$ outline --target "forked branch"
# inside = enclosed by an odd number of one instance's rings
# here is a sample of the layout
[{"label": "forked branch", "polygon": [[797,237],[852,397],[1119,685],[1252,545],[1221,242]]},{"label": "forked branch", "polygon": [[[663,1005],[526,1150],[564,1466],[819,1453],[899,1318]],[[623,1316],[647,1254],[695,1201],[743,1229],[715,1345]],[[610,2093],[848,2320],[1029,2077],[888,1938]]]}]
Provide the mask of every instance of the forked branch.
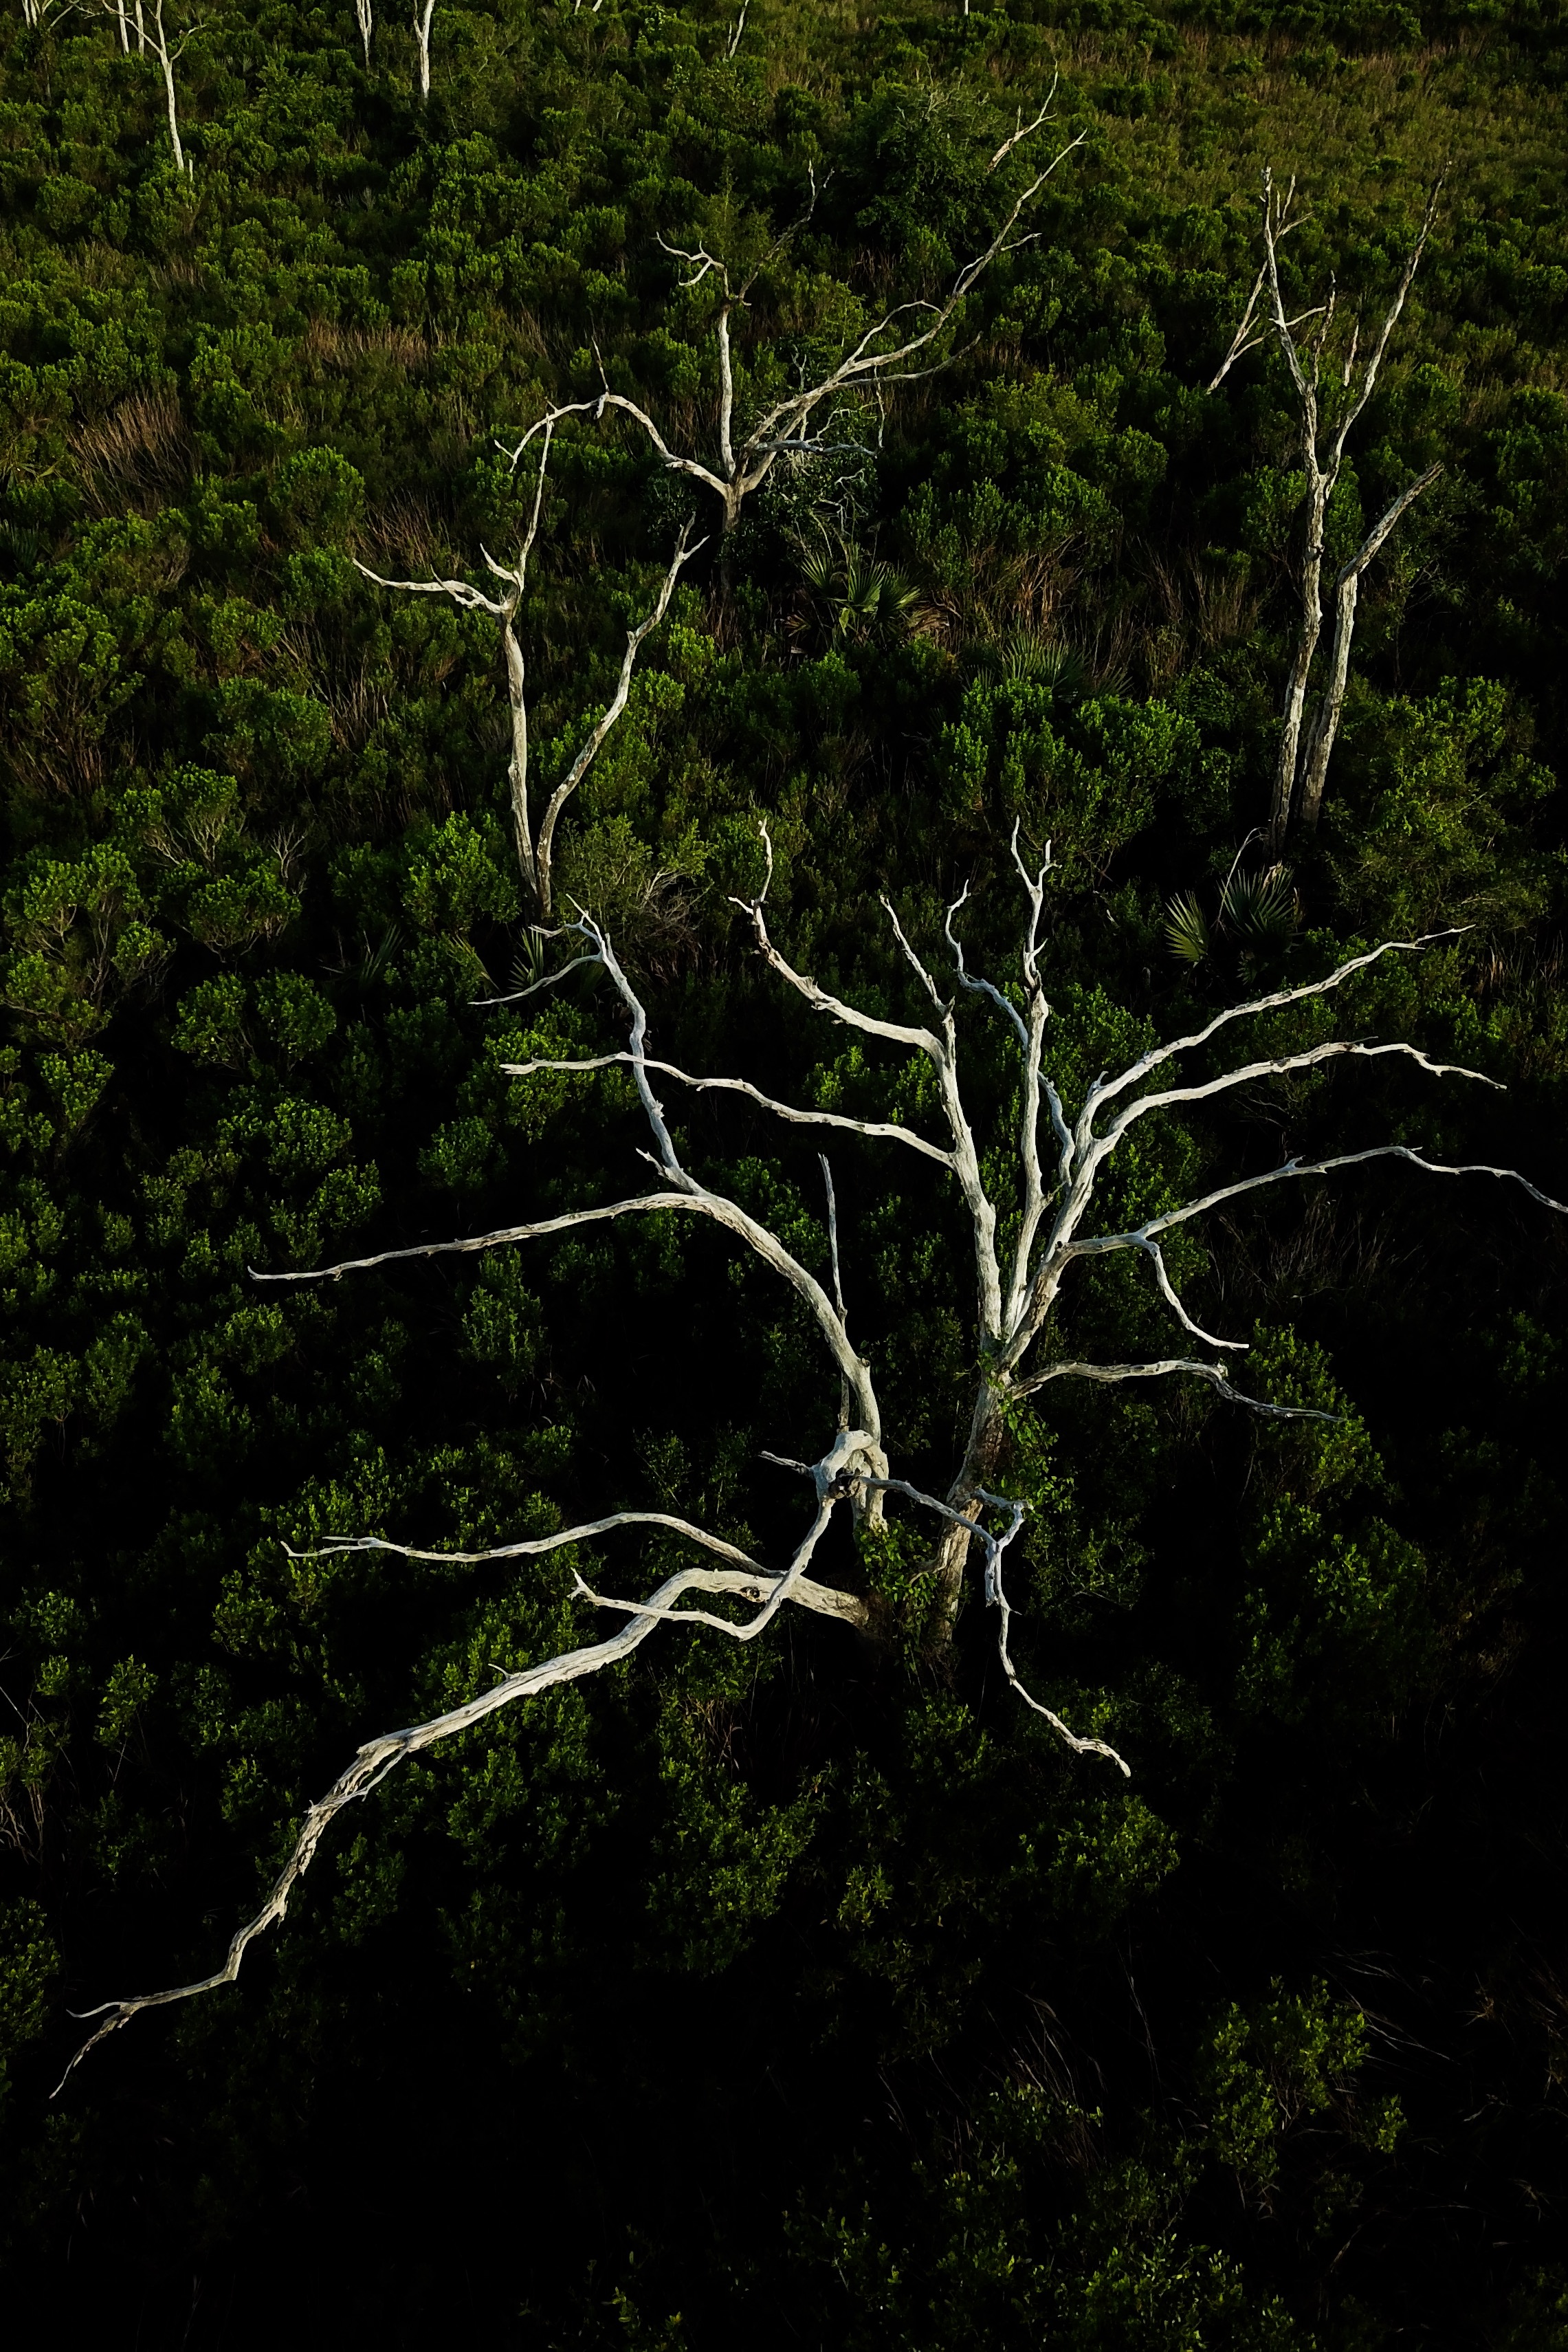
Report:
[{"label": "forked branch", "polygon": [[456,578],[389,579],[355,559],[356,568],[373,583],[402,593],[445,596],[464,611],[485,613],[498,624],[507,679],[511,738],[508,782],[516,850],[521,875],[541,918],[548,922],[553,909],[553,851],[558,823],[627,707],[633,672],[645,640],[664,621],[683,568],[706,542],[692,541],[690,520],[682,526],[673,555],[651,610],[627,631],[625,650],[612,697],[570,766],[549,795],[536,835],[530,811],[529,724],[525,659],[516,625],[527,591],[528,564],[538,532],[553,429],[543,436],[528,523],[513,562],[505,565],[480,549],[494,585],[486,589]]},{"label": "forked branch", "polygon": [[[725,533],[737,522],[745,499],[764,483],[780,456],[821,457],[852,445],[836,441],[832,421],[841,404],[931,373],[952,356],[936,349],[972,289],[998,258],[1032,239],[1013,235],[1025,210],[1087,134],[1082,132],[1066,143],[1018,196],[985,249],[961,267],[943,299],[907,301],[883,312],[823,374],[770,405],[743,430],[738,426],[732,321],[745,309],[755,274],[737,284],[726,262],[705,247],[686,248],[659,241],[688,270],[683,285],[687,291],[711,278],[720,291],[716,333],[719,384],[716,462],[671,446],[650,413],[633,398],[612,389],[601,363],[601,391],[591,398],[557,404],[524,433],[508,454],[515,468],[536,436],[551,432],[568,415],[601,419],[611,410],[625,415],[644,435],[664,467],[688,475],[719,499]],[[1032,122],[1015,131],[991,158],[991,169],[1049,118],[1049,102]],[[795,232],[792,228],[770,248],[775,255]]]},{"label": "forked branch", "polygon": [[[1361,578],[1410,506],[1438,477],[1442,467],[1432,465],[1394,497],[1333,583],[1333,624],[1325,681],[1309,719],[1307,702],[1323,625],[1323,569],[1328,509],[1340,479],[1348,438],[1374,395],[1385,358],[1433,227],[1443,183],[1440,177],[1429,192],[1420,227],[1367,354],[1358,363],[1359,325],[1354,327],[1336,385],[1325,384],[1323,363],[1338,302],[1333,287],[1325,302],[1289,317],[1279,275],[1279,247],[1300,221],[1293,214],[1295,178],[1281,194],[1266,167],[1261,186],[1262,258],[1240,324],[1207,389],[1214,393],[1241,356],[1269,340],[1275,341],[1285,362],[1299,412],[1299,447],[1304,479],[1304,541],[1298,578],[1301,615],[1286,680],[1268,837],[1270,857],[1278,859],[1293,814],[1315,829],[1344,699]],[[1311,320],[1321,322],[1305,339],[1298,331]]]}]

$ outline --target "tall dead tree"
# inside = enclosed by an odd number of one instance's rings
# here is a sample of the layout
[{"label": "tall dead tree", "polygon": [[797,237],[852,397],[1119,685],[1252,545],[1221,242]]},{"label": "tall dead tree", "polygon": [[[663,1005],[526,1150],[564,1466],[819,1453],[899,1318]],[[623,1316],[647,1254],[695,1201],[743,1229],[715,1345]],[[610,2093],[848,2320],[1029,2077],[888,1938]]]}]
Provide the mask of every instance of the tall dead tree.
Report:
[{"label": "tall dead tree", "polygon": [[[1392,500],[1333,577],[1329,591],[1333,625],[1322,686],[1309,719],[1306,706],[1323,625],[1325,538],[1328,510],[1340,478],[1347,441],[1372,398],[1393,331],[1408,295],[1436,215],[1441,181],[1431,190],[1419,232],[1372,345],[1357,373],[1359,320],[1338,367],[1328,362],[1327,345],[1337,310],[1333,283],[1325,303],[1288,318],[1279,277],[1279,247],[1301,220],[1293,212],[1295,177],[1281,194],[1265,167],[1261,196],[1263,257],[1240,324],[1207,390],[1214,393],[1242,355],[1271,338],[1282,353],[1299,408],[1301,457],[1305,478],[1304,542],[1299,582],[1301,615],[1287,677],[1268,835],[1270,854],[1278,859],[1293,814],[1312,831],[1318,824],[1328,766],[1343,706],[1361,579],[1410,505],[1442,472],[1440,464],[1428,467]],[[1267,323],[1255,324],[1261,303]]]},{"label": "tall dead tree", "polygon": [[[163,0],[152,0],[151,26],[144,19],[141,0],[135,0],[134,12],[140,52],[151,55],[158,66],[163,85],[167,125],[175,168],[180,174],[190,177],[193,169],[183,150],[179,125],[174,67],[200,26],[193,25],[176,38],[170,36],[164,23]],[[130,45],[123,0],[74,0],[82,13],[105,16],[117,27],[123,50],[128,52]]]},{"label": "tall dead tree", "polygon": [[[1230,1009],[1092,1084],[1071,1117],[1044,1066],[1050,1010],[1039,963],[1049,859],[1032,874],[1012,850],[1027,908],[1018,972],[1010,991],[968,972],[955,926],[967,892],[949,907],[944,929],[953,973],[945,993],[888,908],[893,931],[927,1009],[908,1022],[866,1013],[796,968],[770,938],[766,913],[773,856],[764,830],[768,876],[755,899],[737,901],[763,963],[831,1026],[923,1060],[933,1075],[938,1133],[780,1102],[742,1077],[695,1075],[652,1055],[646,1008],[602,929],[586,916],[567,926],[603,971],[628,1027],[628,1045],[586,1058],[504,1065],[510,1075],[628,1069],[646,1121],[653,1189],[463,1239],[380,1253],[308,1274],[257,1276],[269,1282],[309,1283],[409,1259],[490,1252],[628,1218],[688,1216],[720,1228],[768,1266],[803,1305],[824,1350],[823,1449],[813,1463],[764,1456],[812,1488],[804,1525],[786,1559],[770,1566],[699,1526],[664,1511],[626,1509],[545,1536],[469,1553],[425,1550],[378,1535],[332,1539],[324,1551],[383,1551],[442,1562],[530,1559],[639,1527],[681,1537],[695,1554],[643,1598],[610,1594],[572,1564],[576,1599],[623,1620],[616,1631],[522,1669],[437,1717],[370,1738],[304,1818],[292,1853],[260,1909],[235,1932],[222,1967],[195,1981],[105,2003],[85,2014],[100,2020],[78,2057],[142,2011],[184,2000],[235,1979],[251,1941],[279,1920],[337,1813],[380,1785],[400,1763],[521,1700],[619,1664],[662,1625],[701,1626],[738,1643],[757,1640],[789,1606],[874,1635],[878,1619],[866,1596],[811,1574],[824,1534],[841,1507],[863,1524],[897,1504],[933,1524],[945,1621],[952,1622],[970,1560],[977,1553],[1005,1677],[1071,1750],[1129,1769],[1106,1742],[1079,1734],[1021,1683],[1010,1654],[1005,1559],[1026,1512],[1006,1490],[1006,1427],[1048,1383],[1069,1378],[1106,1384],[1187,1377],[1260,1415],[1323,1420],[1333,1417],[1248,1396],[1233,1384],[1226,1358],[1247,1345],[1206,1332],[1174,1289],[1162,1252],[1163,1237],[1214,1210],[1260,1190],[1390,1158],[1437,1176],[1484,1173],[1514,1182],[1556,1214],[1568,1210],[1510,1169],[1436,1162],[1403,1143],[1284,1161],[1124,1226],[1095,1226],[1103,1180],[1140,1120],[1343,1058],[1403,1057],[1433,1076],[1480,1076],[1432,1060],[1407,1043],[1336,1039],[1234,1063],[1213,1076],[1176,1081],[1169,1066],[1207,1048],[1234,1023],[1329,995],[1385,954],[1420,951],[1426,941],[1390,942],[1351,959],[1327,976]],[[831,1174],[825,1157],[827,1279],[738,1201],[691,1173],[674,1138],[655,1082],[740,1097],[787,1123],[883,1141],[940,1169],[964,1202],[972,1265],[949,1268],[956,1308],[967,1290],[977,1376],[967,1440],[946,1490],[932,1492],[896,1474],[872,1370],[849,1334]],[[1051,1322],[1072,1267],[1128,1252],[1142,1254],[1189,1351],[1124,1362],[1074,1360],[1049,1349]],[[977,1138],[960,1086],[959,1006],[974,997],[1005,1023],[1019,1055],[1019,1113],[1015,1135]]]},{"label": "tall dead tree", "polygon": [[612,697],[572,763],[549,796],[535,832],[529,804],[529,734],[525,658],[515,624],[526,593],[528,566],[537,539],[550,450],[550,435],[543,439],[529,522],[513,563],[502,565],[481,548],[482,558],[496,584],[492,592],[458,579],[390,580],[356,561],[356,569],[376,584],[405,593],[449,597],[461,610],[484,612],[498,623],[507,678],[511,739],[508,781],[516,848],[522,877],[541,918],[548,922],[553,912],[553,846],[558,822],[626,708],[637,657],[646,638],[664,620],[682,569],[706,541],[691,542],[688,525],[684,527],[652,609],[627,632],[625,651]]},{"label": "tall dead tree", "polygon": [[[645,434],[664,467],[690,476],[719,500],[725,534],[735,527],[746,499],[767,479],[780,456],[810,457],[864,449],[859,442],[839,438],[840,416],[867,394],[932,373],[946,358],[934,350],[977,283],[999,257],[1034,240],[1011,235],[1024,211],[1086,134],[1081,133],[1064,146],[1019,195],[987,247],[961,268],[941,301],[907,301],[882,314],[823,376],[771,404],[749,425],[738,421],[732,320],[744,310],[761,269],[779,257],[809,220],[816,197],[815,183],[807,214],[775,242],[758,267],[737,278],[726,261],[703,246],[688,248],[659,241],[686,273],[679,282],[686,292],[711,279],[721,296],[715,325],[718,383],[716,452],[711,461],[673,448],[646,408],[608,385],[591,399],[557,405],[525,433],[509,454],[515,467],[534,438],[573,415],[602,419],[608,410],[624,414]],[[990,160],[991,170],[1048,119],[1049,101],[1032,123],[1006,139]],[[916,331],[910,323],[919,315],[927,320]]]}]

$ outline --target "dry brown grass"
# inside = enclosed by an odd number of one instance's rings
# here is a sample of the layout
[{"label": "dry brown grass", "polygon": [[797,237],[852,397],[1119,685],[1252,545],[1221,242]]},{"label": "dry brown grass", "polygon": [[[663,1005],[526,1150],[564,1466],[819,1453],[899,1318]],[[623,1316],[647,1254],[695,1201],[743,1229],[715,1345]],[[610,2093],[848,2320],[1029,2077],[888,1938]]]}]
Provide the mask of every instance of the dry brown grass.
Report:
[{"label": "dry brown grass", "polygon": [[166,386],[123,400],[102,419],[76,425],[68,437],[89,501],[99,512],[122,506],[128,498],[145,513],[158,510],[189,479],[193,448],[175,389]]},{"label": "dry brown grass", "polygon": [[430,348],[423,337],[408,329],[392,325],[376,329],[344,328],[332,321],[318,318],[312,320],[298,347],[303,355],[350,372],[373,358],[388,358],[407,370],[423,366],[430,358]]},{"label": "dry brown grass", "polygon": [[368,512],[356,534],[361,553],[376,567],[406,572],[410,577],[435,570],[444,572],[450,565],[453,517],[446,500],[427,490],[401,492]]}]

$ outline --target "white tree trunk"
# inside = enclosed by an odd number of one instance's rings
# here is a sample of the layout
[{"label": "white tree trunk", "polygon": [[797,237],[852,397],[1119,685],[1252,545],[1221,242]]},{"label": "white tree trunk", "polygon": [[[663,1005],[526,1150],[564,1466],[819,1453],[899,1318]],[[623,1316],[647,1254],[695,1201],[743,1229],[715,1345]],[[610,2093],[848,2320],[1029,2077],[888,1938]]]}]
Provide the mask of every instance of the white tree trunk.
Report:
[{"label": "white tree trunk", "polygon": [[[1305,541],[1298,583],[1301,615],[1287,674],[1267,837],[1270,857],[1280,857],[1292,814],[1299,810],[1309,829],[1315,827],[1345,692],[1360,576],[1411,501],[1441,469],[1435,467],[1394,501],[1334,583],[1335,615],[1329,656],[1329,677],[1303,740],[1303,727],[1312,672],[1322,632],[1322,569],[1328,509],[1342,470],[1348,436],[1372,398],[1391,336],[1406,299],[1434,220],[1442,181],[1430,193],[1420,230],[1359,379],[1354,381],[1358,334],[1353,333],[1339,387],[1346,397],[1340,423],[1325,440],[1319,417],[1322,357],[1335,310],[1335,298],[1291,319],[1286,316],[1278,268],[1278,247],[1299,223],[1291,216],[1296,184],[1293,177],[1281,196],[1267,167],[1262,175],[1263,260],[1232,343],[1207,389],[1214,392],[1239,358],[1272,332],[1287,365],[1299,405],[1301,450],[1305,483]],[[1252,331],[1258,306],[1266,290],[1270,327]],[[1322,322],[1308,341],[1299,339],[1296,331],[1309,319]]]},{"label": "white tree trunk", "polygon": [[175,78],[173,68],[175,53],[170,50],[163,26],[163,0],[156,0],[153,39],[154,52],[163,79],[168,127],[176,170],[183,174],[188,174],[191,168],[185,156],[180,134],[177,111]]},{"label": "white tree trunk", "polygon": [[1337,576],[1334,585],[1334,621],[1329,656],[1328,676],[1301,760],[1301,816],[1308,831],[1315,831],[1320,816],[1328,765],[1336,738],[1345,694],[1361,577],[1409,505],[1443,470],[1438,465],[1431,467],[1394,500]]},{"label": "white tree trunk", "polygon": [[417,46],[419,86],[422,101],[428,104],[431,84],[431,33],[434,0],[423,0],[423,15],[419,0],[413,0],[413,28]]}]

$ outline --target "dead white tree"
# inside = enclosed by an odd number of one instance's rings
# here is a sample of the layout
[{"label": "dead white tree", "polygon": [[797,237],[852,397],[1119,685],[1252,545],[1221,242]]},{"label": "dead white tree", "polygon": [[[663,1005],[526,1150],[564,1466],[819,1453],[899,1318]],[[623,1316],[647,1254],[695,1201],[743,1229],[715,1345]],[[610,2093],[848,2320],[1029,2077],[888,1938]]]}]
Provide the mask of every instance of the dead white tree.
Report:
[{"label": "dead white tree", "polygon": [[[468,1553],[427,1551],[376,1535],[333,1538],[322,1549],[473,1562],[532,1559],[632,1528],[656,1528],[682,1538],[707,1559],[675,1569],[645,1600],[606,1593],[572,1564],[575,1597],[624,1620],[612,1634],[505,1675],[494,1687],[433,1718],[371,1738],[303,1820],[292,1853],[259,1910],[235,1933],[223,1966],[206,1977],[149,1995],[111,2000],[81,2015],[100,2020],[75,2061],[143,2010],[184,2000],[235,1979],[251,1941],[278,1921],[337,1813],[371,1792],[402,1761],[525,1698],[617,1664],[663,1624],[701,1626],[737,1643],[755,1641],[789,1606],[874,1634],[878,1618],[868,1598],[810,1574],[823,1536],[841,1506],[861,1523],[875,1523],[893,1497],[935,1521],[942,1606],[950,1622],[971,1554],[977,1549],[1004,1672],[1015,1690],[1072,1750],[1129,1768],[1105,1741],[1079,1734],[1019,1681],[1010,1654],[1004,1560],[1025,1508],[999,1486],[1007,1425],[1047,1383],[1071,1377],[1105,1384],[1188,1376],[1261,1415],[1323,1420],[1333,1417],[1248,1396],[1233,1385],[1225,1356],[1247,1345],[1204,1331],[1175,1291],[1162,1253],[1162,1237],[1222,1204],[1263,1189],[1389,1158],[1437,1175],[1484,1173],[1512,1181],[1556,1214],[1568,1210],[1510,1169],[1436,1162],[1401,1143],[1300,1160],[1230,1181],[1124,1229],[1095,1230],[1092,1212],[1103,1174],[1139,1120],[1342,1058],[1403,1057],[1435,1076],[1480,1075],[1433,1061],[1411,1045],[1337,1039],[1235,1063],[1213,1076],[1151,1085],[1174,1061],[1206,1049],[1233,1023],[1329,995],[1386,954],[1419,951],[1427,941],[1390,942],[1351,959],[1323,978],[1230,1009],[1091,1085],[1072,1119],[1044,1066],[1049,1007],[1040,968],[1040,932],[1050,858],[1032,875],[1012,849],[1028,908],[1018,976],[1009,992],[968,972],[954,925],[968,893],[948,908],[945,928],[956,987],[945,997],[889,907],[893,932],[931,1010],[910,1023],[866,1013],[795,968],[770,939],[765,914],[773,856],[764,829],[768,875],[757,897],[739,905],[765,963],[831,1026],[924,1059],[934,1076],[941,1134],[935,1139],[895,1119],[868,1119],[783,1103],[742,1078],[696,1076],[650,1054],[647,1011],[601,927],[586,917],[568,926],[608,978],[629,1027],[628,1045],[587,1058],[506,1065],[511,1076],[628,1068],[646,1121],[655,1189],[466,1238],[379,1253],[307,1274],[258,1276],[268,1282],[312,1282],[411,1259],[488,1252],[630,1217],[687,1215],[718,1226],[762,1261],[804,1304],[840,1391],[836,1431],[814,1464],[765,1456],[812,1484],[810,1518],[784,1564],[769,1567],[701,1527],[664,1512],[627,1509],[543,1537]],[[893,1475],[873,1374],[848,1332],[832,1180],[825,1157],[827,1282],[738,1202],[686,1168],[653,1081],[667,1079],[693,1092],[730,1092],[787,1122],[889,1143],[945,1171],[967,1209],[977,1372],[967,1446],[945,1494]],[[1129,1251],[1147,1258],[1158,1293],[1184,1333],[1208,1352],[1113,1363],[1054,1357],[1041,1345],[1071,1267]],[[981,1150],[960,1090],[958,1010],[965,993],[985,1000],[1009,1027],[1018,1054],[1020,1109],[1012,1142]],[[984,1172],[1009,1166],[1005,1188]]]},{"label": "dead white tree", "polygon": [[[558,404],[527,431],[509,453],[515,467],[534,438],[573,415],[601,420],[608,410],[624,414],[644,433],[664,467],[692,477],[719,500],[725,534],[737,522],[745,499],[767,479],[779,457],[814,457],[841,453],[865,454],[861,442],[835,437],[848,428],[838,421],[865,395],[931,374],[951,357],[933,351],[970,292],[998,257],[1033,241],[1033,235],[1012,236],[1020,216],[1058,167],[1088,135],[1082,133],[1068,142],[1019,195],[986,249],[961,268],[942,301],[906,301],[883,313],[822,376],[770,404],[748,425],[737,424],[733,319],[744,310],[761,269],[782,252],[810,217],[817,194],[814,175],[808,212],[770,247],[762,262],[740,278],[705,246],[686,249],[659,238],[664,249],[686,271],[680,287],[688,293],[711,278],[721,295],[716,324],[718,382],[717,448],[714,463],[672,448],[648,410],[604,383],[591,399]],[[1006,140],[991,160],[991,169],[1047,118],[1044,109],[1032,124]]]},{"label": "dead white tree", "polygon": [[370,72],[373,27],[373,0],[355,0],[356,17],[363,48],[365,69]]},{"label": "dead white tree", "polygon": [[434,0],[423,0],[423,14],[419,0],[413,0],[413,25],[417,49],[419,85],[422,102],[428,104],[431,83],[431,34]]},{"label": "dead white tree", "polygon": [[[163,0],[153,0],[151,26],[144,21],[141,0],[135,0],[134,12],[140,52],[152,55],[160,69],[163,84],[168,131],[176,171],[183,176],[192,176],[193,167],[186,156],[180,133],[174,67],[201,25],[193,22],[178,38],[171,37],[164,24]],[[118,29],[123,50],[129,52],[129,40],[123,0],[74,0],[74,6],[83,14],[106,16]]]},{"label": "dead white tree", "polygon": [[[1288,318],[1279,277],[1279,247],[1301,220],[1292,213],[1296,179],[1281,193],[1265,167],[1261,193],[1263,257],[1239,329],[1207,390],[1214,392],[1242,355],[1270,339],[1277,342],[1287,366],[1300,411],[1300,448],[1305,480],[1305,537],[1299,583],[1301,617],[1287,677],[1269,829],[1270,855],[1278,859],[1293,813],[1315,830],[1343,703],[1361,579],[1410,505],[1443,472],[1440,464],[1427,467],[1393,499],[1333,578],[1330,593],[1333,618],[1324,682],[1309,720],[1306,714],[1311,677],[1323,626],[1323,575],[1327,512],[1341,475],[1347,441],[1373,396],[1393,331],[1405,305],[1435,219],[1442,181],[1430,193],[1417,237],[1405,263],[1398,284],[1358,375],[1359,321],[1354,322],[1343,359],[1325,375],[1326,347],[1337,310],[1333,283],[1326,302]],[[1296,331],[1311,320],[1318,322],[1303,339]],[[1333,423],[1322,412],[1330,405],[1339,412]]]},{"label": "dead white tree", "polygon": [[690,541],[690,524],[684,526],[653,607],[627,634],[624,656],[612,696],[572,763],[549,795],[535,833],[529,807],[529,735],[525,659],[515,623],[527,589],[528,567],[538,530],[550,446],[549,434],[543,440],[528,525],[512,564],[501,564],[481,548],[482,558],[496,584],[493,593],[459,579],[388,580],[356,560],[356,569],[374,583],[403,593],[447,596],[463,610],[485,612],[498,623],[505,663],[510,718],[511,749],[508,773],[515,843],[521,874],[541,917],[548,922],[553,912],[553,847],[558,823],[626,707],[635,664],[645,639],[663,622],[683,567],[706,542]]}]

